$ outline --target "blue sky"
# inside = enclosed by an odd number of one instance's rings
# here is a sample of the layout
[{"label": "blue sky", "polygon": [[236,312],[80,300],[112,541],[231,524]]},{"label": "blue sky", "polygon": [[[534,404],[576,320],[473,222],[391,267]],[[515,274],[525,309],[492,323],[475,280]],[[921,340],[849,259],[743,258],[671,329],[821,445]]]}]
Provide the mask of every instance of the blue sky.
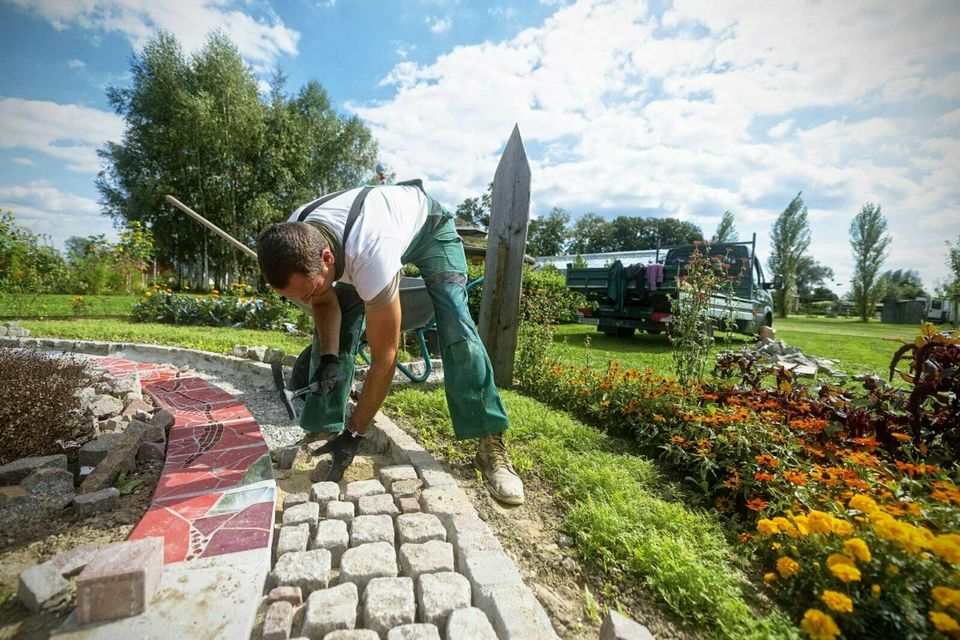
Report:
[{"label": "blue sky", "polygon": [[514,123],[519,124],[532,166],[532,214],[541,216],[557,205],[577,216],[592,211],[608,217],[643,213],[689,219],[711,233],[725,209],[734,211],[742,235],[757,232],[761,255],[767,251],[769,225],[801,189],[810,211],[814,257],[836,268],[837,289],[846,291],[852,271],[847,227],[863,202],[880,202],[894,237],[886,267],[918,269],[929,289],[946,276],[945,241],[960,237],[960,7],[953,0],[908,2],[675,0],[671,2],[610,1],[496,3],[444,0],[398,2],[293,0],[271,4],[257,0],[0,0],[0,206],[59,246],[71,235],[116,234],[99,211],[93,180],[100,165],[94,150],[122,134],[122,121],[108,109],[103,86],[127,82],[129,57],[160,27],[174,33],[189,52],[198,48],[211,28],[225,30],[262,81],[279,64],[292,90],[317,78],[342,110],[356,113],[368,123],[380,143],[381,157],[402,177],[423,176],[429,189],[450,207],[485,190]]}]

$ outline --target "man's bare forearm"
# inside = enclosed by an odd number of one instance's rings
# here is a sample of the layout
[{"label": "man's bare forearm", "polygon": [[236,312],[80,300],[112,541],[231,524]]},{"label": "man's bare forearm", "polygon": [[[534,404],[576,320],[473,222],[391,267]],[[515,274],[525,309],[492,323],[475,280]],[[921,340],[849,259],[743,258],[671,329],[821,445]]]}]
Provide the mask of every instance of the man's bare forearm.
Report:
[{"label": "man's bare forearm", "polygon": [[318,333],[320,354],[339,354],[339,338],[341,319],[340,307],[335,293],[331,289],[324,293],[320,300],[314,301],[312,305],[312,312],[314,323]]},{"label": "man's bare forearm", "polygon": [[396,362],[396,354],[389,363],[379,363],[375,361],[371,366],[364,380],[359,400],[349,422],[351,430],[361,434],[364,434],[383,402],[392,384]]}]

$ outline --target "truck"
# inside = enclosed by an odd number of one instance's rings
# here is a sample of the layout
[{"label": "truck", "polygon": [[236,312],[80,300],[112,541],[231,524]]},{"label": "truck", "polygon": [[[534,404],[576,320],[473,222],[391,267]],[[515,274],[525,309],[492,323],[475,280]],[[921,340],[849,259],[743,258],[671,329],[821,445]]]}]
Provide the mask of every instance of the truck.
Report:
[{"label": "truck", "polygon": [[750,241],[704,245],[680,245],[657,251],[652,263],[623,265],[619,259],[604,267],[577,267],[569,263],[565,271],[567,288],[584,294],[597,307],[580,309],[577,322],[596,326],[598,330],[609,335],[632,336],[637,329],[658,335],[667,329],[672,319],[670,299],[677,296],[676,280],[685,273],[686,264],[695,250],[713,256],[724,256],[734,280],[731,294],[719,291],[710,297],[707,327],[724,326],[746,335],[757,334],[763,325],[772,327],[774,317],[771,290],[782,288],[782,278],[778,275],[768,282],[756,254],[756,233]]}]

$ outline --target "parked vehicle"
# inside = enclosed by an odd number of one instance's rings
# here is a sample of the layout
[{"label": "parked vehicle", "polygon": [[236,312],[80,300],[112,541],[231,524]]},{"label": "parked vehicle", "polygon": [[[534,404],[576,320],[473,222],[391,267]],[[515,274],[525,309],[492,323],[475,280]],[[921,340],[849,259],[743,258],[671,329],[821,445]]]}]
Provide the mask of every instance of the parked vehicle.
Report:
[{"label": "parked vehicle", "polygon": [[[618,259],[607,267],[574,268],[572,264],[567,264],[566,275],[567,287],[583,293],[598,306],[595,310],[583,309],[578,317],[578,323],[596,325],[598,330],[611,335],[630,336],[638,329],[654,334],[662,333],[672,320],[670,298],[677,295],[676,281],[683,273],[692,253],[706,249],[692,245],[681,245],[657,252],[653,263],[624,265]],[[766,281],[761,265],[755,254],[756,234],[750,242],[725,243],[709,246],[709,256],[725,256],[735,280],[731,296],[719,291],[711,297],[708,313],[712,327],[732,319],[736,331],[743,334],[755,334],[764,325],[773,326],[773,302],[770,290],[783,286],[779,275],[771,282]]]},{"label": "parked vehicle", "polygon": [[942,324],[949,323],[956,324],[960,323],[960,310],[955,302],[948,299],[938,298],[929,298],[925,300],[925,316],[927,321],[936,324]]}]

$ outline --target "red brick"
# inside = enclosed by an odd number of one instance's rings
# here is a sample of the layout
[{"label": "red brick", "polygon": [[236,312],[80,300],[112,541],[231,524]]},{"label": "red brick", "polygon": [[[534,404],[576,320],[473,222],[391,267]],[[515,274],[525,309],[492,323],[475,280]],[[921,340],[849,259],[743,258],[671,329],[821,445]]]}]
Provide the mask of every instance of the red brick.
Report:
[{"label": "red brick", "polygon": [[302,604],[302,589],[298,586],[281,586],[272,589],[268,596],[269,602],[285,601],[296,607]]},{"label": "red brick", "polygon": [[143,613],[158,587],[163,564],[163,538],[154,537],[116,543],[102,548],[88,564],[77,578],[77,604],[76,613],[78,622],[84,624],[127,617]]},{"label": "red brick", "polygon": [[399,499],[399,507],[401,512],[405,514],[408,513],[420,512],[421,508],[418,500],[414,497],[404,497]]},{"label": "red brick", "polygon": [[262,633],[262,640],[288,640],[289,638],[293,622],[294,608],[289,602],[282,601],[272,603],[266,613]]}]

